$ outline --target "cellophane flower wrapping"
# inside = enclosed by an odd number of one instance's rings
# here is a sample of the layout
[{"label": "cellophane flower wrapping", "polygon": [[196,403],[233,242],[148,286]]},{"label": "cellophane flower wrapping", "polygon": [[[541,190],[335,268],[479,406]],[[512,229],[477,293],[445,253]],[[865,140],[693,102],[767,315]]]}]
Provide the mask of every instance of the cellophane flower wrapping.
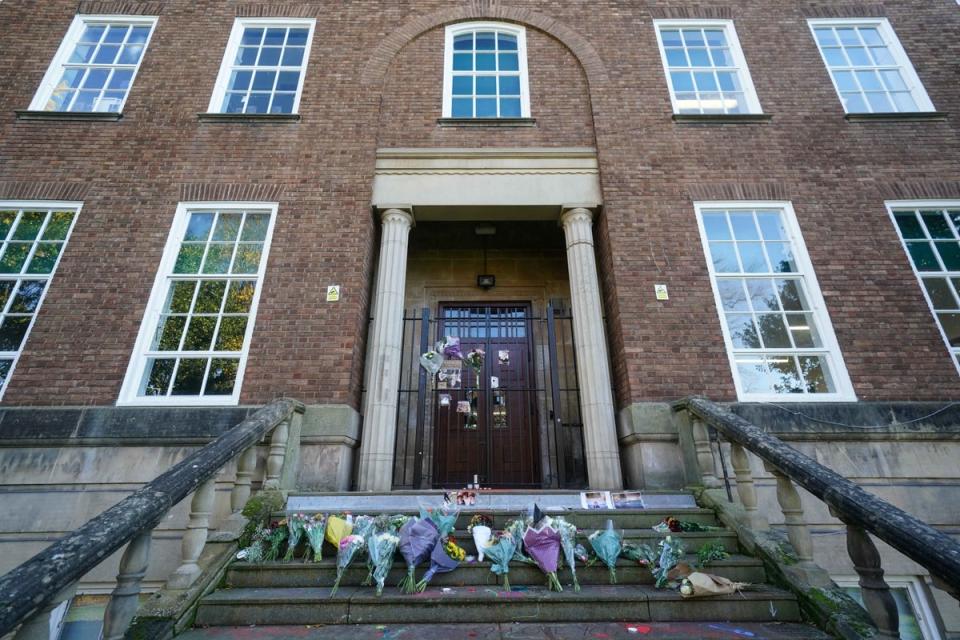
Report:
[{"label": "cellophane flower wrapping", "polygon": [[509,574],[509,563],[513,558],[519,542],[510,531],[505,530],[497,533],[492,541],[485,549],[485,554],[491,561],[491,571],[498,575],[503,576],[503,582],[504,590],[510,591]]},{"label": "cellophane flower wrapping", "polygon": [[339,544],[341,539],[352,533],[353,527],[351,516],[340,516],[332,515],[327,518],[325,533],[325,539],[335,548],[339,548]]},{"label": "cellophane flower wrapping", "polygon": [[297,547],[303,537],[307,520],[307,516],[301,513],[294,513],[287,516],[287,526],[288,532],[287,549],[283,559],[286,561],[292,560]]},{"label": "cellophane flower wrapping", "polygon": [[459,337],[449,336],[445,336],[443,340],[440,341],[436,344],[435,351],[439,352],[445,359],[452,359],[463,360],[463,354],[461,350],[461,345]]},{"label": "cellophane flower wrapping", "polygon": [[610,577],[610,584],[617,584],[616,567],[616,563],[622,549],[622,536],[613,529],[612,522],[608,522],[607,529],[596,531],[589,536],[588,539],[595,554],[608,568]]},{"label": "cellophane flower wrapping", "polygon": [[678,563],[680,559],[685,553],[685,549],[683,543],[678,539],[671,536],[668,536],[660,541],[658,545],[655,563],[651,563],[651,571],[655,579],[655,588],[663,588],[669,581],[668,574]]},{"label": "cellophane flower wrapping", "polygon": [[436,574],[451,572],[459,566],[459,563],[465,559],[465,554],[464,550],[454,543],[451,539],[448,538],[435,545],[430,557],[430,566],[416,586],[416,592],[423,592],[426,588],[430,581]]},{"label": "cellophane flower wrapping", "polygon": [[554,523],[560,535],[562,549],[566,563],[571,571],[574,589],[577,593],[581,590],[576,571],[576,543],[577,529],[575,525],[562,517],[554,518]]},{"label": "cellophane flower wrapping", "polygon": [[431,519],[427,518],[423,519],[411,518],[400,530],[400,540],[398,548],[407,565],[407,574],[398,586],[403,593],[413,593],[416,587],[415,572],[416,566],[427,560],[437,545],[439,538],[437,527]]},{"label": "cellophane flower wrapping", "polygon": [[478,552],[478,561],[484,561],[485,549],[490,542],[492,537],[492,532],[493,518],[485,514],[477,514],[472,517],[467,529],[471,534]]},{"label": "cellophane flower wrapping", "polygon": [[559,531],[554,527],[551,517],[546,517],[541,520],[538,527],[528,527],[524,534],[523,541],[525,550],[547,577],[549,590],[562,591],[557,575],[557,571],[561,550],[561,537]]},{"label": "cellophane flower wrapping", "polygon": [[365,540],[361,535],[351,534],[341,539],[338,547],[337,562],[337,574],[335,582],[331,590],[331,597],[335,595],[338,590],[343,575],[357,553],[363,549],[365,545]]},{"label": "cellophane flower wrapping", "polygon": [[444,500],[440,505],[435,507],[426,505],[424,502],[420,501],[420,519],[431,519],[436,526],[440,538],[446,538],[454,531],[456,522],[460,512],[460,507],[450,502]]},{"label": "cellophane flower wrapping", "polygon": [[512,559],[514,561],[522,562],[533,565],[537,564],[534,560],[524,553],[523,548],[523,539],[527,526],[522,519],[514,519],[505,523],[505,531],[509,531],[512,535],[517,544]]},{"label": "cellophane flower wrapping", "polygon": [[624,542],[621,552],[621,556],[628,559],[636,562],[642,566],[651,567],[655,564],[658,556],[656,552],[648,545],[644,543],[637,544]]},{"label": "cellophane flower wrapping", "polygon": [[432,376],[435,376],[440,370],[442,366],[443,356],[435,350],[429,350],[420,356],[419,361],[420,365]]},{"label": "cellophane flower wrapping", "polygon": [[485,355],[483,349],[475,348],[466,355],[463,360],[467,365],[473,369],[477,377],[481,376],[483,366],[484,356]]},{"label": "cellophane flower wrapping", "polygon": [[251,539],[250,545],[237,553],[237,559],[252,563],[259,563],[263,561],[265,554],[266,538],[271,530],[262,526],[257,527]]},{"label": "cellophane flower wrapping", "polygon": [[576,543],[574,550],[574,557],[587,567],[591,567],[596,561],[596,556],[592,555],[582,543]]},{"label": "cellophane flower wrapping", "polygon": [[691,521],[684,521],[674,517],[667,517],[651,528],[658,533],[700,532],[721,531],[722,527],[707,525]]},{"label": "cellophane flower wrapping", "polygon": [[376,592],[378,596],[382,594],[386,578],[392,566],[395,553],[400,541],[399,536],[393,531],[389,529],[373,534],[368,539],[368,553],[373,565],[373,579],[376,584]]},{"label": "cellophane flower wrapping", "polygon": [[371,546],[373,542],[373,537],[378,534],[389,533],[393,534],[399,540],[398,531],[410,517],[403,515],[396,515],[382,514],[374,517],[372,531],[367,538],[368,543],[367,548],[367,561],[368,573],[361,586],[369,586],[374,583],[375,575],[375,564]]},{"label": "cellophane flower wrapping", "polygon": [[286,519],[284,519],[269,529],[269,531],[265,537],[267,548],[264,557],[264,561],[269,562],[278,560],[284,543],[287,539],[288,533]]},{"label": "cellophane flower wrapping", "polygon": [[312,560],[315,562],[322,560],[322,550],[326,529],[327,518],[325,514],[318,513],[307,519],[305,523],[305,533],[309,547],[307,558],[312,552]]}]

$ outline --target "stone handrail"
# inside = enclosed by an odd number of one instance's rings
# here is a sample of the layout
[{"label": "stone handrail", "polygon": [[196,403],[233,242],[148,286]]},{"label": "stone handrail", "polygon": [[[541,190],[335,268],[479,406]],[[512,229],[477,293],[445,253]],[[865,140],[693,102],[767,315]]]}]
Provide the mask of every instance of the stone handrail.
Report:
[{"label": "stone handrail", "polygon": [[869,493],[854,483],[793,448],[726,408],[701,397],[690,397],[674,404],[674,410],[688,412],[696,460],[704,487],[719,487],[710,434],[711,427],[730,443],[730,457],[736,480],[736,490],[749,527],[760,530],[770,527],[760,513],[750,465],[748,452],[760,458],[765,468],[776,479],[778,503],[783,514],[788,538],[800,563],[813,563],[813,544],[796,484],[802,487],[829,507],[831,514],[841,520],[847,528],[847,549],[859,577],[865,607],[883,638],[899,638],[899,623],[896,605],[884,579],[880,556],[868,533],[872,534],[928,570],[935,583],[956,598],[960,599],[960,543],[885,501]]},{"label": "stone handrail", "polygon": [[16,638],[47,637],[48,613],[73,595],[77,581],[123,546],[127,547],[121,559],[117,582],[105,612],[102,639],[122,638],[136,611],[141,583],[149,565],[149,550],[153,529],[175,505],[192,493],[189,521],[182,542],[182,562],[167,583],[168,588],[185,589],[202,573],[197,563],[207,539],[214,499],[214,485],[217,474],[228,464],[237,459],[237,470],[231,495],[231,510],[237,516],[250,496],[251,480],[256,464],[256,445],[272,432],[262,488],[280,488],[291,422],[302,417],[304,406],[293,399],[279,399],[260,409],[231,429],[184,459],[143,487],[0,578],[0,638],[21,625]]}]

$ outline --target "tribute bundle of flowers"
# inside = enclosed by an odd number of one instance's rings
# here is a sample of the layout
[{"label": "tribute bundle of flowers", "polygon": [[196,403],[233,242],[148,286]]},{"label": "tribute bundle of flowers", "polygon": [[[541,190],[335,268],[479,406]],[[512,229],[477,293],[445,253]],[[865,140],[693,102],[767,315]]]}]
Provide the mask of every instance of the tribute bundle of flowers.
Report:
[{"label": "tribute bundle of flowers", "polygon": [[476,348],[469,352],[462,360],[473,370],[478,378],[482,372],[484,357],[484,350]]},{"label": "tribute bundle of flowers", "polygon": [[468,527],[468,531],[472,536],[476,547],[478,551],[478,561],[482,562],[484,560],[485,550],[491,541],[492,535],[493,518],[485,514],[476,514],[471,519]]},{"label": "tribute bundle of flowers", "polygon": [[287,517],[287,526],[288,532],[287,549],[283,559],[286,561],[292,560],[295,552],[304,534],[308,517],[301,513],[294,513]]},{"label": "tribute bundle of flowers", "polygon": [[341,580],[346,569],[352,561],[354,556],[365,546],[365,540],[362,536],[354,534],[350,534],[341,539],[338,546],[337,563],[337,576],[329,596],[333,597],[338,590]]},{"label": "tribute bundle of flowers", "polygon": [[[377,516],[373,520],[373,524],[371,533],[367,538],[367,560],[368,574],[360,586],[369,586],[373,584],[375,577],[375,560],[373,548],[373,538],[380,534],[389,533],[396,537],[399,544],[398,530],[405,524],[409,517],[404,515],[392,515],[382,514]],[[390,558],[392,563],[393,552],[391,551]]]},{"label": "tribute bundle of flowers", "polygon": [[264,531],[264,540],[267,544],[267,548],[264,554],[263,561],[270,562],[275,561],[279,558],[282,546],[287,539],[288,530],[287,529],[287,520],[285,517],[274,526]]},{"label": "tribute bundle of flowers", "polygon": [[561,547],[561,537],[559,531],[553,526],[552,519],[548,516],[541,520],[538,527],[527,527],[523,537],[524,546],[528,554],[545,574],[548,580],[547,584],[550,590],[563,591],[557,576],[557,569]]},{"label": "tribute bundle of flowers", "polygon": [[439,507],[433,507],[427,506],[421,502],[420,507],[420,519],[430,519],[436,526],[438,532],[439,538],[444,539],[454,531],[456,522],[460,512],[460,507],[448,501],[444,500]]},{"label": "tribute bundle of flowers", "polygon": [[686,521],[673,517],[667,517],[651,528],[658,533],[700,532],[721,531],[721,527],[706,525],[691,521]]},{"label": "tribute bundle of flowers", "polygon": [[423,592],[426,588],[433,576],[439,573],[445,573],[453,571],[466,557],[465,551],[449,538],[440,543],[436,544],[430,556],[430,567],[416,586],[416,592]]},{"label": "tribute bundle of flowers", "polygon": [[388,528],[387,530],[375,533],[369,537],[367,547],[369,556],[372,563],[372,577],[376,584],[377,596],[381,596],[386,578],[392,566],[395,552],[400,541],[396,533]]},{"label": "tribute bundle of flowers", "polygon": [[322,559],[322,548],[326,529],[327,515],[318,513],[307,519],[304,525],[305,533],[309,547],[305,555],[305,559],[309,559],[311,552],[314,563]]},{"label": "tribute bundle of flowers", "polygon": [[439,539],[439,535],[437,527],[431,519],[410,518],[400,531],[398,548],[407,565],[407,574],[398,586],[403,593],[413,593],[416,587],[415,572],[417,566],[429,558]]},{"label": "tribute bundle of flowers", "polygon": [[574,589],[578,593],[581,589],[577,577],[575,564],[576,560],[576,549],[577,545],[576,541],[577,529],[575,525],[562,517],[557,517],[552,520],[560,535],[561,546],[566,563],[571,571]]},{"label": "tribute bundle of flowers", "polygon": [[510,531],[506,530],[497,533],[489,545],[485,547],[484,551],[491,561],[491,571],[498,575],[502,575],[504,587],[506,591],[510,591],[509,574],[509,563],[513,558],[518,546],[518,542]]},{"label": "tribute bundle of flowers", "polygon": [[610,578],[610,584],[617,584],[616,567],[616,562],[620,555],[622,548],[622,536],[614,530],[612,519],[608,521],[605,529],[596,531],[589,536],[588,539],[597,557],[608,567]]}]

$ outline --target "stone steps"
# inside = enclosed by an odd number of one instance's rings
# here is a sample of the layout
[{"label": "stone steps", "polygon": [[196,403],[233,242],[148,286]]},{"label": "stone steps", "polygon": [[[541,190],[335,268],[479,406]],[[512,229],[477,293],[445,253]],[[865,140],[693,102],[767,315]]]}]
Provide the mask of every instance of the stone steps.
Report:
[{"label": "stone steps", "polygon": [[[299,561],[256,564],[234,563],[226,574],[225,583],[229,588],[294,588],[330,585],[336,580],[336,559],[332,555],[317,563],[304,563]],[[491,586],[499,584],[503,581],[490,570],[490,562],[464,563],[453,572],[436,575],[431,582],[434,586]],[[754,558],[735,554],[728,559],[710,564],[706,571],[735,581],[761,584],[767,581],[762,563]],[[653,584],[653,577],[648,569],[621,557],[617,565],[618,584]],[[515,561],[510,568],[509,581],[512,586],[526,585],[539,586],[545,583],[545,576],[537,567]],[[577,566],[577,576],[581,585],[605,585],[609,583],[609,573],[606,567],[598,563],[590,567]],[[364,557],[350,564],[341,581],[342,586],[359,586],[368,574]],[[386,586],[396,586],[406,574],[406,567],[399,556],[385,582]],[[561,569],[558,577],[564,586],[572,582],[569,570]],[[421,577],[428,567],[424,565],[417,568],[416,577]]]},{"label": "stone steps", "polygon": [[662,640],[726,640],[760,638],[767,640],[830,640],[829,636],[805,624],[740,622],[734,624],[714,622],[649,622],[629,621],[623,622],[551,623],[391,624],[350,625],[347,630],[341,625],[321,626],[258,626],[194,628],[178,636],[178,640],[249,640],[254,637],[263,640],[342,640],[346,638],[353,640],[485,640],[579,640],[601,638],[612,640],[634,640],[646,637]]},{"label": "stone steps", "polygon": [[552,592],[543,587],[516,587],[509,592],[487,587],[431,587],[421,594],[406,595],[389,586],[379,598],[370,587],[343,587],[332,598],[328,587],[298,588],[256,588],[222,589],[205,597],[197,611],[196,624],[202,626],[353,624],[476,623],[530,621],[543,622],[622,622],[656,621],[797,622],[801,619],[797,601],[791,594],[765,585],[737,594],[686,601],[675,591],[655,589],[648,585],[583,586],[579,594],[570,589],[560,592]]}]

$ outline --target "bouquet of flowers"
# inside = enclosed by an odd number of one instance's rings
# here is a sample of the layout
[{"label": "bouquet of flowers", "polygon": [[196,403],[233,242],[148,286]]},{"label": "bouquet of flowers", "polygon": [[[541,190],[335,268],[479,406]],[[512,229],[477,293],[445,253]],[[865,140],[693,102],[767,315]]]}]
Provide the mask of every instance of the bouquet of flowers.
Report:
[{"label": "bouquet of flowers", "polygon": [[563,591],[557,577],[557,568],[561,547],[561,537],[559,532],[553,525],[551,518],[546,517],[541,520],[539,528],[528,527],[524,534],[523,541],[525,549],[548,578],[548,586],[549,590]]},{"label": "bouquet of flowers", "polygon": [[341,516],[335,516],[331,515],[327,519],[325,531],[325,540],[336,548],[339,548],[339,544],[342,539],[353,532],[353,519],[351,515]]},{"label": "bouquet of flowers", "polygon": [[264,540],[268,543],[268,548],[264,555],[264,561],[268,562],[275,561],[279,558],[282,545],[287,539],[288,532],[287,527],[287,520],[285,517],[273,527],[265,531],[265,535]]},{"label": "bouquet of flowers", "polygon": [[700,532],[719,531],[721,527],[706,525],[695,522],[680,520],[674,517],[667,517],[651,528],[658,533]]},{"label": "bouquet of flowers", "polygon": [[728,559],[730,554],[726,550],[722,542],[717,541],[707,542],[698,549],[697,556],[696,566],[702,568],[714,562]]},{"label": "bouquet of flowers", "polygon": [[477,348],[475,348],[468,353],[463,359],[463,360],[475,373],[478,379],[482,372],[484,357],[484,350]]},{"label": "bouquet of flowers", "polygon": [[605,529],[596,531],[589,536],[588,539],[596,555],[608,568],[610,576],[610,584],[617,584],[616,569],[616,563],[622,548],[622,537],[614,530],[612,520],[608,520],[607,525]]},{"label": "bouquet of flowers", "polygon": [[287,550],[284,556],[284,561],[288,561],[292,560],[297,546],[298,546],[305,532],[305,528],[308,517],[301,513],[295,513],[287,517],[288,541]]},{"label": "bouquet of flowers", "polygon": [[621,556],[628,559],[636,562],[640,565],[646,567],[652,566],[655,562],[657,558],[656,552],[647,544],[636,544],[624,542],[621,552]]},{"label": "bouquet of flowers", "polygon": [[258,563],[262,562],[265,554],[264,550],[265,540],[270,530],[264,528],[262,525],[257,527],[253,535],[249,546],[239,551],[236,555],[237,560],[244,560],[251,563]]},{"label": "bouquet of flowers", "polygon": [[420,506],[420,519],[430,519],[436,526],[440,538],[446,538],[454,530],[456,522],[460,512],[460,507],[446,500],[444,500],[439,507],[428,507],[421,503]]},{"label": "bouquet of flowers", "polygon": [[560,535],[561,546],[565,560],[572,574],[574,590],[578,593],[581,589],[578,580],[575,567],[576,557],[576,541],[577,529],[575,525],[562,517],[554,518],[554,523]]},{"label": "bouquet of flowers", "polygon": [[322,559],[322,545],[323,547],[327,519],[326,515],[318,513],[307,519],[304,526],[304,532],[306,536],[309,547],[305,559],[309,559],[311,551],[314,563]]},{"label": "bouquet of flowers", "polygon": [[440,370],[442,366],[443,356],[436,351],[431,349],[421,355],[419,359],[420,365],[432,376],[436,375]]},{"label": "bouquet of flowers", "polygon": [[493,518],[485,514],[475,514],[469,522],[468,530],[471,534],[478,552],[478,561],[482,562],[484,559],[485,548],[490,542],[492,535]]},{"label": "bouquet of flowers", "polygon": [[489,545],[484,549],[484,553],[492,560],[491,571],[498,575],[503,575],[504,589],[510,591],[509,574],[509,563],[513,558],[518,545],[517,541],[509,531],[502,531],[497,533],[495,537]]},{"label": "bouquet of flowers", "polygon": [[[399,543],[398,531],[410,517],[403,515],[394,515],[380,514],[373,519],[372,533],[367,537],[367,560],[368,574],[360,586],[368,586],[372,585],[375,578],[375,559],[372,547],[374,541],[374,537],[380,534],[389,533],[394,535]],[[393,552],[391,552],[391,564],[392,562]]]},{"label": "bouquet of flowers", "polygon": [[670,536],[668,536],[659,542],[657,550],[657,556],[655,562],[651,562],[651,571],[655,579],[655,588],[663,588],[669,580],[668,574],[678,563],[680,558],[685,554],[685,549],[681,541]]},{"label": "bouquet of flowers", "polygon": [[445,336],[444,339],[436,343],[435,351],[441,354],[445,359],[455,359],[462,360],[463,356],[460,343],[460,337]]},{"label": "bouquet of flowers", "polygon": [[590,553],[583,544],[577,543],[574,549],[574,555],[576,560],[578,560],[586,566],[591,567],[596,561],[596,557],[590,554]]},{"label": "bouquet of flowers", "polygon": [[522,519],[514,519],[505,523],[505,531],[509,531],[516,542],[514,553],[512,560],[529,564],[536,564],[535,561],[525,554],[522,549],[523,541],[523,537],[526,531],[527,526]]},{"label": "bouquet of flowers", "polygon": [[406,562],[407,566],[407,575],[398,586],[403,593],[413,593],[416,585],[415,576],[415,567],[430,557],[433,550],[437,545],[439,538],[437,527],[430,518],[423,519],[411,518],[400,530],[398,549]]},{"label": "bouquet of flowers", "polygon": [[430,567],[416,586],[416,592],[423,592],[434,575],[453,571],[466,557],[465,551],[452,540],[448,538],[441,543],[435,545],[430,557]]},{"label": "bouquet of flowers", "polygon": [[392,566],[395,552],[400,541],[399,537],[389,529],[370,536],[368,540],[368,553],[373,566],[372,576],[376,583],[376,592],[379,597],[382,593],[386,578]]},{"label": "bouquet of flowers", "polygon": [[352,534],[346,536],[340,540],[338,548],[337,561],[337,574],[336,579],[331,590],[330,596],[333,597],[337,591],[344,573],[356,554],[365,546],[365,540],[361,535]]}]

